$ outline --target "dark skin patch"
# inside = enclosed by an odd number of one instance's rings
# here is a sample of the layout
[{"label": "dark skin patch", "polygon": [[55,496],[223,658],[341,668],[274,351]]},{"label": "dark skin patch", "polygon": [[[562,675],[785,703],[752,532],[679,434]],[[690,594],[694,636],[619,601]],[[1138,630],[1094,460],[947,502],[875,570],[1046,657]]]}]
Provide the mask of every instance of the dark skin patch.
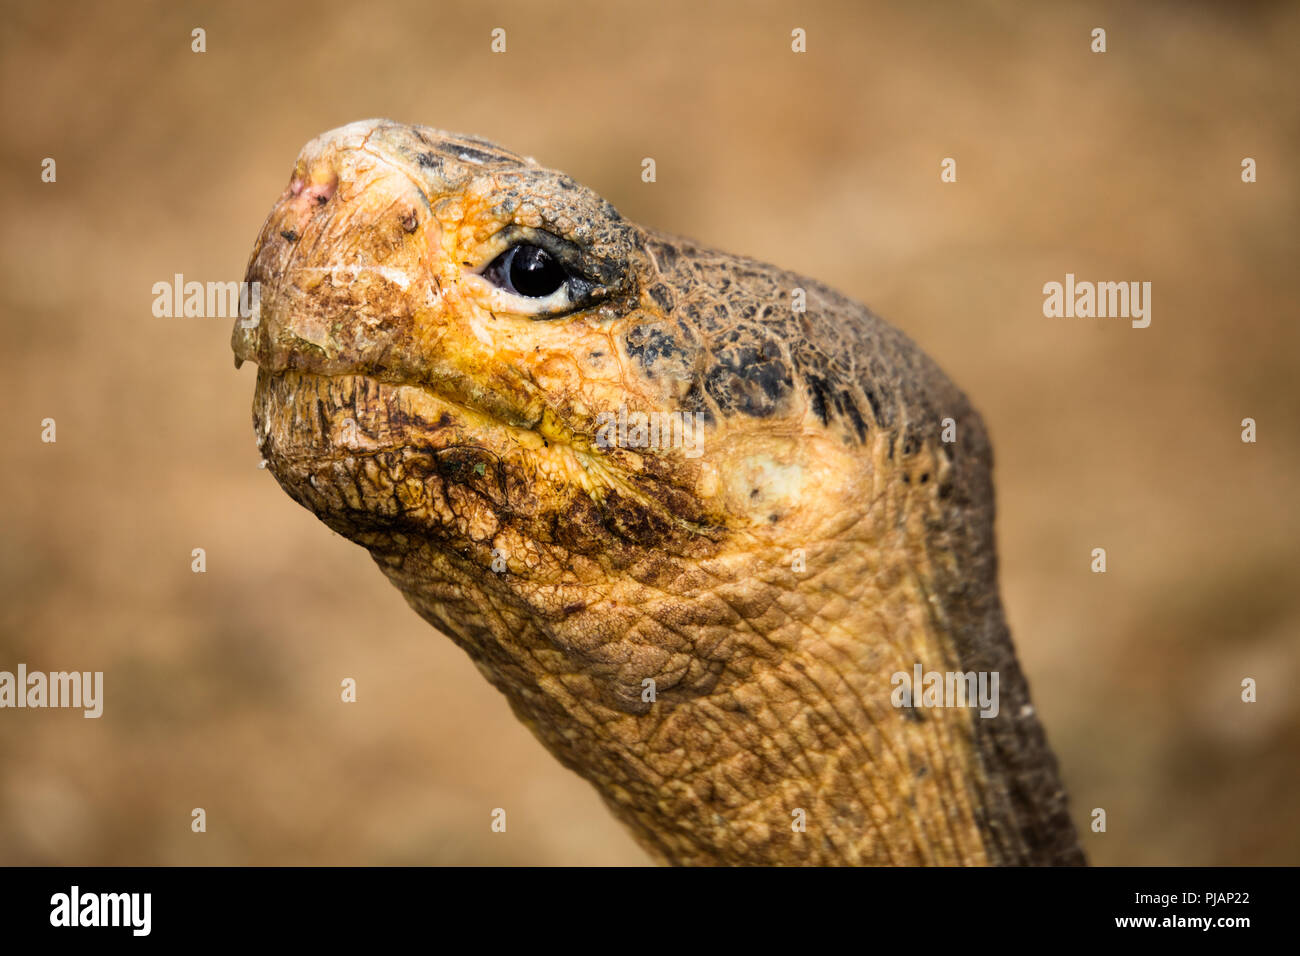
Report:
[{"label": "dark skin patch", "polygon": [[706,425],[712,426],[716,424],[716,418],[711,406],[705,401],[705,394],[699,382],[692,382],[681,400],[681,407],[688,412],[702,415]]},{"label": "dark skin patch", "polygon": [[860,441],[865,441],[867,432],[867,426],[860,413],[857,406],[849,392],[845,392],[843,407],[848,418],[851,422],[857,434]]},{"label": "dark skin patch", "polygon": [[480,164],[497,163],[513,158],[501,153],[491,152],[473,147],[459,144],[453,142],[447,145],[445,152],[456,159],[469,162],[476,162]]},{"label": "dark skin patch", "polygon": [[716,362],[705,374],[705,387],[709,395],[725,413],[736,412],[753,417],[769,417],[784,410],[786,399],[793,387],[793,378],[787,365],[781,358],[766,359],[763,348],[739,345],[721,351],[716,357]]},{"label": "dark skin patch", "polygon": [[589,497],[582,496],[572,499],[568,512],[562,516],[557,514],[551,528],[551,537],[571,554],[600,555],[605,547],[605,526],[599,509]]},{"label": "dark skin patch", "polygon": [[650,242],[647,249],[653,256],[661,269],[667,272],[676,267],[679,255],[675,248],[666,244],[658,242]]},{"label": "dark skin patch", "polygon": [[650,288],[649,294],[666,316],[671,311],[673,306],[673,299],[672,294],[668,287],[662,283],[659,283]]},{"label": "dark skin patch", "polygon": [[864,391],[872,412],[872,416],[877,423],[882,425],[886,425],[880,401],[872,388],[866,387]]},{"label": "dark skin patch", "polygon": [[827,386],[824,380],[811,374],[808,378],[808,391],[810,399],[811,408],[814,414],[824,425],[829,423],[829,415],[827,401]]},{"label": "dark skin patch", "polygon": [[661,358],[673,358],[683,355],[682,350],[673,336],[661,329],[638,326],[627,332],[626,345],[629,355],[634,358],[649,372]]}]

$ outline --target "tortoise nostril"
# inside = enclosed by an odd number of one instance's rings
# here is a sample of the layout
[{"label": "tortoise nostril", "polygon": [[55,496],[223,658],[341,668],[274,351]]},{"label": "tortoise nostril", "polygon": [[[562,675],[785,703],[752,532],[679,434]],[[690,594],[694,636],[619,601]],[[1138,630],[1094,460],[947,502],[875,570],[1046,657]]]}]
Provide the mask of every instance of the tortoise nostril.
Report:
[{"label": "tortoise nostril", "polygon": [[311,174],[298,173],[292,179],[290,185],[290,194],[301,201],[318,205],[324,205],[336,193],[338,186],[338,175],[332,171],[320,176],[320,170]]}]

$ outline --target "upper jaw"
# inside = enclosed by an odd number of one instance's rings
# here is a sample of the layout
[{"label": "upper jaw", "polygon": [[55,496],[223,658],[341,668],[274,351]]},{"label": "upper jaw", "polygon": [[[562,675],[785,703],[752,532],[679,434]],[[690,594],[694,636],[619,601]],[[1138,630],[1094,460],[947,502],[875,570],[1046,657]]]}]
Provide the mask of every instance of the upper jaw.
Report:
[{"label": "upper jaw", "polygon": [[249,260],[245,278],[261,308],[235,322],[230,343],[237,362],[252,361],[269,370],[306,367],[333,374],[385,363],[394,352],[412,351],[412,317],[417,310],[438,302],[441,229],[431,213],[429,198],[409,168],[381,145],[369,146],[376,134],[393,125],[384,121],[364,121],[325,134],[308,144],[299,156],[289,182],[265,220]]}]

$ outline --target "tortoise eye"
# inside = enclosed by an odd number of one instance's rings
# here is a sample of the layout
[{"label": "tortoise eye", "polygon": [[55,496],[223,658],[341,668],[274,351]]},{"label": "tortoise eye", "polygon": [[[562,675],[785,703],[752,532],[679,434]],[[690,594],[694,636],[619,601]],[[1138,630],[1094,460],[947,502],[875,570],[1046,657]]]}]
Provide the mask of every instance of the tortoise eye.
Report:
[{"label": "tortoise eye", "polygon": [[489,281],[508,292],[530,298],[544,298],[553,294],[563,286],[568,278],[567,272],[555,257],[539,246],[530,244],[518,244],[508,249],[490,263],[483,273]]}]

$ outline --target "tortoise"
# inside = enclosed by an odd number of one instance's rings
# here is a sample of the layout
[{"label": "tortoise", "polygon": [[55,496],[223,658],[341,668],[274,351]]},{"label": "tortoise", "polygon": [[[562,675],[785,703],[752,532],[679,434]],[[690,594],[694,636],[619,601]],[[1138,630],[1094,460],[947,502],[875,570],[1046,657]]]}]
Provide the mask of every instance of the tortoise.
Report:
[{"label": "tortoise", "polygon": [[859,304],[808,277],[636,225],[571,177],[477,137],[370,119],[327,132],[305,146],[255,244],[245,278],[260,289],[259,311],[235,322],[234,355],[259,364],[252,416],[261,453],[283,490],[334,530],[365,548],[420,616],[463,648],[520,719],[561,762],[587,779],[655,860],[676,864],[1072,864],[1084,862],[1060,778],[1006,628],[997,581],[991,448],[984,424],[965,396],[913,341]]}]

